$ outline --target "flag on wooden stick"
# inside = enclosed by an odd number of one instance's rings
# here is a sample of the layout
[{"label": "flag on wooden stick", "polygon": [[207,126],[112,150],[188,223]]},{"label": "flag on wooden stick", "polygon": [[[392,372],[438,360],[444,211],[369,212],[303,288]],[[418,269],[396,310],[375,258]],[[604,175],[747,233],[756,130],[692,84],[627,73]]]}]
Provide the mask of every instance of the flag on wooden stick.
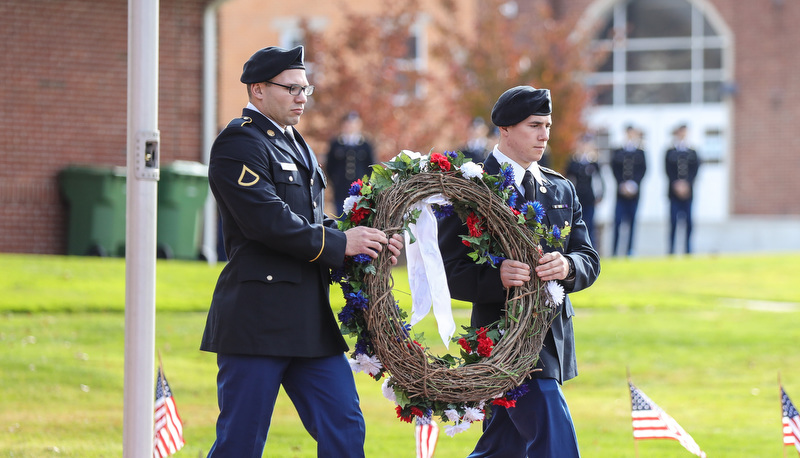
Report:
[{"label": "flag on wooden stick", "polygon": [[650,439],[671,439],[676,440],[689,451],[695,455],[706,458],[706,455],[688,433],[671,417],[629,381],[629,387],[631,396],[633,433],[635,440]]},{"label": "flag on wooden stick", "polygon": [[182,422],[178,413],[171,390],[163,373],[163,368],[159,365],[157,377],[155,396],[154,447],[153,458],[165,458],[173,454],[182,448],[184,443],[182,428]]}]

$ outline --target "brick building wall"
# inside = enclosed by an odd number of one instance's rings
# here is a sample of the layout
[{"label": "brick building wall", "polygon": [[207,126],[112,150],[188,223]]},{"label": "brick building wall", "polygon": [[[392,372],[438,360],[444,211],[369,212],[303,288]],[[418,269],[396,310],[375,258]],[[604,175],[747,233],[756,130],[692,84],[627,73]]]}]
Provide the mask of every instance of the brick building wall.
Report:
[{"label": "brick building wall", "polygon": [[[800,1],[768,0],[756,2],[743,2],[736,0],[692,0],[692,4],[705,11],[713,9],[732,31],[734,82],[738,91],[731,98],[731,143],[729,147],[731,190],[731,214],[736,215],[800,215],[800,185],[797,178],[800,174],[800,137],[796,133],[799,120],[800,88],[800,32],[794,25],[800,21]],[[611,7],[615,2],[611,0],[551,0],[562,17],[577,20],[590,5]]]},{"label": "brick building wall", "polygon": [[[66,251],[68,209],[60,194],[57,177],[60,170],[69,164],[124,166],[126,162],[127,90],[127,0],[96,1],[88,0],[4,0],[0,5],[0,42],[4,45],[0,57],[0,252],[58,254]],[[202,16],[207,0],[161,0],[159,126],[161,133],[161,165],[176,160],[201,160]]]}]

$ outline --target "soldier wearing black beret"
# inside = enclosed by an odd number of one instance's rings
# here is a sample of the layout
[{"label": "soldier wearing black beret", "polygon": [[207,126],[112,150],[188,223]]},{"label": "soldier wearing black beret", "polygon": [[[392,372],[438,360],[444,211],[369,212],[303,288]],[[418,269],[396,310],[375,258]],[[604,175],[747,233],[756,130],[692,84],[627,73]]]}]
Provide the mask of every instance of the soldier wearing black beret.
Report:
[{"label": "soldier wearing black beret", "polygon": [[344,232],[338,230],[335,221],[322,213],[326,180],[311,148],[295,129],[314,90],[306,78],[302,46],[290,50],[270,46],[258,51],[244,64],[241,81],[246,84],[249,102],[241,117],[231,121],[214,142],[210,155],[209,184],[219,206],[228,263],[221,272],[214,292],[200,349],[217,353],[219,415],[216,427],[216,440],[208,455],[212,457],[262,457],[275,401],[281,385],[292,400],[306,428],[318,443],[318,456],[363,456],[365,427],[350,366],[344,354],[347,348],[329,302],[330,269],[341,266],[346,255],[366,254],[375,257],[387,244],[394,256],[399,255],[400,237],[389,238],[380,230],[361,226]]},{"label": "soldier wearing black beret", "polygon": [[[528,201],[538,201],[545,210],[543,225],[571,226],[571,232],[565,237],[563,248],[542,246],[544,253],[536,267],[510,259],[503,260],[499,269],[485,264],[477,264],[468,256],[469,248],[462,244],[459,235],[467,235],[465,226],[458,217],[448,217],[441,221],[439,228],[439,241],[451,296],[456,299],[472,302],[471,326],[475,327],[488,326],[503,317],[508,288],[524,285],[534,274],[544,281],[558,281],[567,293],[579,291],[590,286],[600,273],[599,256],[591,244],[575,188],[571,182],[554,171],[538,165],[546,149],[550,134],[552,104],[549,90],[520,85],[503,93],[496,102],[491,115],[500,132],[499,142],[484,162],[484,170],[490,174],[497,174],[508,165],[513,169],[519,209]],[[484,431],[470,457],[537,457],[570,458],[579,456],[577,439],[569,410],[560,387],[561,383],[577,375],[572,319],[575,312],[567,295],[557,309],[556,315],[547,333],[536,366],[538,370],[523,384],[529,392],[516,400],[516,408],[492,406],[492,414],[484,426]]]}]

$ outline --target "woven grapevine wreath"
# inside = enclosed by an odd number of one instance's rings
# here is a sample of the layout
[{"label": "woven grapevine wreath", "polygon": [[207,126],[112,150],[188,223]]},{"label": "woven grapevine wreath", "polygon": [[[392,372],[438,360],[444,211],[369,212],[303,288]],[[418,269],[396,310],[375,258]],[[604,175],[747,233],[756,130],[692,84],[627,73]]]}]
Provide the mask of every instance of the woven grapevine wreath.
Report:
[{"label": "woven grapevine wreath", "polygon": [[[464,327],[464,333],[452,339],[460,345],[460,355],[432,356],[412,335],[406,312],[400,309],[392,294],[391,260],[387,249],[375,259],[363,254],[347,258],[343,267],[332,273],[333,281],[340,283],[346,303],[339,315],[342,333],[356,338],[355,348],[351,354],[351,365],[355,371],[364,371],[378,381],[388,374],[383,386],[384,395],[396,403],[397,415],[401,420],[427,422],[434,416],[455,424],[446,431],[451,435],[467,429],[473,421],[483,420],[493,404],[511,407],[526,392],[525,379],[533,372],[548,328],[563,297],[563,288],[556,282],[542,282],[534,275],[527,285],[508,289],[505,315],[498,323],[477,329]],[[490,175],[460,152],[435,153],[425,156],[404,150],[391,161],[373,167],[371,176],[354,182],[344,206],[344,217],[338,224],[343,231],[360,224],[381,229],[390,235],[406,231],[420,213],[412,205],[430,196],[443,195],[450,204],[432,206],[437,218],[457,214],[467,225],[470,234],[461,236],[475,262],[497,266],[507,257],[535,266],[541,254],[540,239],[552,246],[560,246],[571,228],[547,227],[541,224],[545,209],[537,202],[525,202],[521,211],[514,208],[518,196],[513,184],[513,169],[508,165],[497,175]]]}]

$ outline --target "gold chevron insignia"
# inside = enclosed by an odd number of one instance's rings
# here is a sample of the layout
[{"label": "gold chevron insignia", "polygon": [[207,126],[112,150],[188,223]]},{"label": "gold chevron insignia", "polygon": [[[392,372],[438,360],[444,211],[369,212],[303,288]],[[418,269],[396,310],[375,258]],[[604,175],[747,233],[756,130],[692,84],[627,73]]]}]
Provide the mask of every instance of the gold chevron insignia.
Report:
[{"label": "gold chevron insignia", "polygon": [[[247,187],[251,186],[255,184],[259,181],[260,177],[252,171],[245,165],[243,165],[242,171],[240,176],[238,180],[238,184],[242,186]],[[245,182],[244,179],[250,179],[250,182]]]},{"label": "gold chevron insignia", "polygon": [[243,119],[244,121],[241,125],[241,127],[245,126],[245,125],[250,123],[252,122],[252,118],[245,116],[240,119]]}]

